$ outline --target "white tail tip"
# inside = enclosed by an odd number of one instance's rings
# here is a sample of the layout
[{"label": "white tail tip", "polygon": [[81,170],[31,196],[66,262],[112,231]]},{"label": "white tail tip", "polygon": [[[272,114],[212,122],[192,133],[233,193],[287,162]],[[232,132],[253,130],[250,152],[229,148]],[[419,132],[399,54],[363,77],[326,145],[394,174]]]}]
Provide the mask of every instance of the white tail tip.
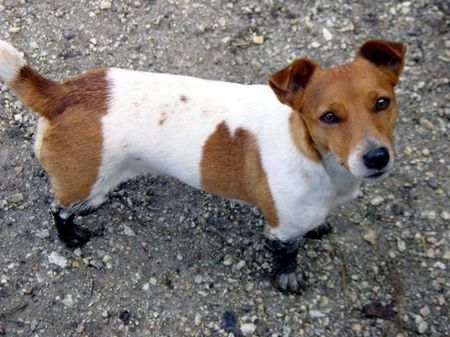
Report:
[{"label": "white tail tip", "polygon": [[0,78],[6,82],[10,82],[14,80],[17,75],[18,71],[26,64],[22,56],[13,46],[8,43],[4,41],[0,40]]}]

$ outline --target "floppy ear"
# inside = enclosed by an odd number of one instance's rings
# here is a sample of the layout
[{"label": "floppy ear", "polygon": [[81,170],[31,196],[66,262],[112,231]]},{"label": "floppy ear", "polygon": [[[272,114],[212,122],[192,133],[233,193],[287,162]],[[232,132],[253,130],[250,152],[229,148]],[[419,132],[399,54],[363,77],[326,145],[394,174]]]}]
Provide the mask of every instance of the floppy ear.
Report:
[{"label": "floppy ear", "polygon": [[363,58],[376,65],[377,66],[382,68],[392,75],[393,85],[397,84],[401,72],[403,68],[405,53],[407,48],[405,44],[381,40],[369,40],[361,46],[357,54],[357,57]]},{"label": "floppy ear", "polygon": [[308,82],[316,69],[318,65],[311,61],[306,59],[296,59],[289,66],[275,73],[269,78],[268,83],[280,101],[282,103],[293,107],[295,98],[298,94],[302,94]]}]

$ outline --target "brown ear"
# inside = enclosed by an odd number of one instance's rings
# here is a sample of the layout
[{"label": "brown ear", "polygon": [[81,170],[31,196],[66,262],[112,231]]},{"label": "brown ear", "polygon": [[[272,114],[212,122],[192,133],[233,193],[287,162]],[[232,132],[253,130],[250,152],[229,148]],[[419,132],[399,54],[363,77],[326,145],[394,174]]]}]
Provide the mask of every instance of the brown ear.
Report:
[{"label": "brown ear", "polygon": [[385,68],[389,73],[393,75],[393,84],[397,83],[404,64],[405,53],[407,48],[405,44],[381,40],[369,40],[361,46],[356,56],[364,58],[379,67]]},{"label": "brown ear", "polygon": [[269,78],[268,83],[277,96],[281,103],[294,107],[294,99],[297,94],[302,94],[307,84],[318,65],[311,61],[306,59],[296,59],[289,66],[275,73]]}]

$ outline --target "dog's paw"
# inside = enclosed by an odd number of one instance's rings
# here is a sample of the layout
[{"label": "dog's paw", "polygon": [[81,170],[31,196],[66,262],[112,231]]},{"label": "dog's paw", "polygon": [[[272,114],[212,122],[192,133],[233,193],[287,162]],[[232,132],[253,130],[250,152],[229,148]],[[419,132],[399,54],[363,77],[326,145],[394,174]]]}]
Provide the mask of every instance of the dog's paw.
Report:
[{"label": "dog's paw", "polygon": [[68,248],[74,248],[83,246],[87,242],[91,236],[91,232],[87,230],[78,225],[74,223],[75,213],[70,213],[66,210],[54,203],[50,206],[50,210],[53,216],[55,225],[60,239]]},{"label": "dog's paw", "polygon": [[306,289],[306,275],[303,273],[299,273],[294,271],[292,272],[284,273],[280,273],[276,275],[276,283],[278,287],[282,292],[289,293],[299,294]]},{"label": "dog's paw", "polygon": [[81,247],[86,244],[89,240],[91,236],[91,232],[85,229],[78,225],[73,224],[73,231],[74,232],[66,235],[59,235],[60,240],[69,248],[76,248]]}]

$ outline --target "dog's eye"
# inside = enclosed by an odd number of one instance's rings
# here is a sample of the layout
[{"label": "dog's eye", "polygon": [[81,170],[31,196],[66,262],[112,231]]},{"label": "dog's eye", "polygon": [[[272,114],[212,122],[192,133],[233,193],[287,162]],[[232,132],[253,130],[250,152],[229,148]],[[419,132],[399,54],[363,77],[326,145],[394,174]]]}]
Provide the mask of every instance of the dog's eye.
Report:
[{"label": "dog's eye", "polygon": [[320,120],[322,122],[326,124],[335,124],[340,122],[341,121],[339,117],[337,117],[334,113],[330,111],[327,111],[321,115]]},{"label": "dog's eye", "polygon": [[376,102],[375,109],[377,112],[382,111],[383,111],[389,108],[391,102],[390,98],[384,97],[379,97]]}]

